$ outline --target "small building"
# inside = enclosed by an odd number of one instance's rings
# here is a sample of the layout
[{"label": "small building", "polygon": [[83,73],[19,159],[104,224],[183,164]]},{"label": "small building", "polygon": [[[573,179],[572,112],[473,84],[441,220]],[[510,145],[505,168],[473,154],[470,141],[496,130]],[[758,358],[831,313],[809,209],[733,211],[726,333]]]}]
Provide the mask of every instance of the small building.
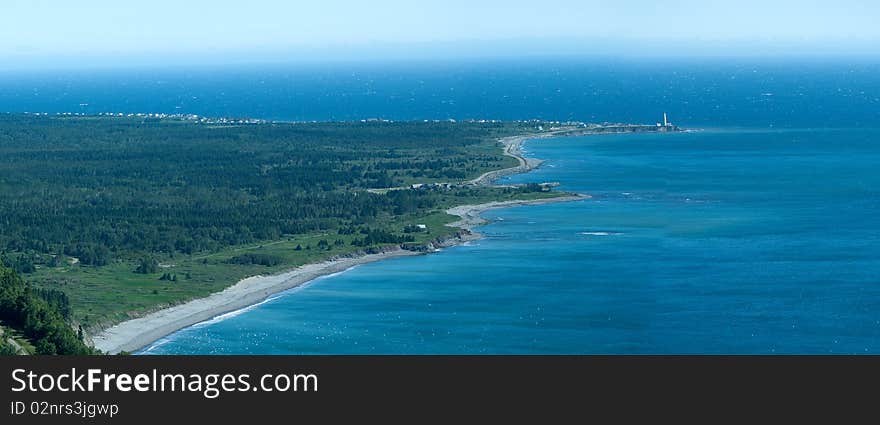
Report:
[{"label": "small building", "polygon": [[663,112],[663,119],[662,123],[658,122],[657,124],[656,122],[656,127],[661,131],[670,131],[675,130],[675,126],[670,122],[668,120],[667,113]]}]

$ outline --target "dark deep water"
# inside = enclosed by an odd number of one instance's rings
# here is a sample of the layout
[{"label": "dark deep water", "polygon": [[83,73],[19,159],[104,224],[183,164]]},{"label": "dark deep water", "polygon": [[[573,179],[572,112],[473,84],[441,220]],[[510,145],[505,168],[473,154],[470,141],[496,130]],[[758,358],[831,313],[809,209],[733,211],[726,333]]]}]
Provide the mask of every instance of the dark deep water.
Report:
[{"label": "dark deep water", "polygon": [[510,60],[373,64],[368,63],[210,68],[24,73],[0,72],[0,112],[136,112],[191,113],[209,116],[251,117],[278,120],[353,120],[376,118],[402,120],[425,119],[539,119],[654,123],[665,110],[675,122],[692,126],[803,127],[874,126],[880,116],[880,62],[863,59],[837,60],[820,60],[700,60],[694,59],[642,61],[616,59],[594,60],[550,59],[542,61]]}]

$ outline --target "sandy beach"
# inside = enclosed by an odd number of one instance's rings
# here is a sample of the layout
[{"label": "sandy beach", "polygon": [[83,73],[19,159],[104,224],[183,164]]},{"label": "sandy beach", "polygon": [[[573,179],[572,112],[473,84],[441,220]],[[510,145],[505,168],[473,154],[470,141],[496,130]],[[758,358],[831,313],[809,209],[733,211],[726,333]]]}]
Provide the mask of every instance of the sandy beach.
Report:
[{"label": "sandy beach", "polygon": [[[258,275],[244,279],[220,292],[198,299],[157,311],[110,327],[91,337],[93,344],[97,349],[111,354],[136,351],[167,335],[184,328],[261,302],[272,295],[304,284],[319,277],[343,271],[358,265],[390,258],[426,254],[397,248],[382,253],[340,258],[323,262],[304,265],[283,273],[269,276]],[[586,195],[531,200],[517,200],[458,206],[446,211],[462,218],[448,226],[468,230],[462,237],[445,241],[441,246],[448,246],[483,237],[471,229],[487,222],[479,215],[484,211],[518,205],[530,205],[586,199]],[[517,159],[520,165],[506,169],[486,173],[471,181],[474,185],[491,185],[494,180],[504,176],[528,171],[540,165],[540,160],[525,157],[520,153],[523,141],[543,136],[516,136],[498,140],[504,145],[504,153]]]},{"label": "sandy beach", "polygon": [[113,354],[123,351],[135,351],[175,331],[260,302],[279,292],[299,286],[319,277],[343,271],[355,266],[385,259],[420,254],[412,251],[398,249],[382,253],[366,255],[304,265],[284,273],[268,276],[259,275],[244,279],[220,292],[182,304],[154,312],[145,316],[120,323],[103,331],[92,338],[95,347],[105,352]]},{"label": "sandy beach", "polygon": [[534,158],[527,158],[522,155],[521,147],[525,140],[548,137],[547,135],[522,135],[510,137],[500,139],[499,142],[503,144],[503,153],[518,160],[519,164],[516,166],[504,169],[487,172],[469,182],[474,185],[491,185],[493,181],[505,176],[527,172],[539,166],[542,161]]}]

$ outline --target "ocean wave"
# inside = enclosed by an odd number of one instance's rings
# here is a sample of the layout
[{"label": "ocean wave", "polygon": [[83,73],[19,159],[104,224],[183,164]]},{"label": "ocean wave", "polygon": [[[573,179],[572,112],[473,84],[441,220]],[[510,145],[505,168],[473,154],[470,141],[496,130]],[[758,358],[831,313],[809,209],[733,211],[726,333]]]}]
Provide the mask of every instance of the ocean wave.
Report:
[{"label": "ocean wave", "polygon": [[311,280],[303,284],[287,290],[276,295],[280,296],[285,293],[290,293],[295,291],[300,290],[316,281],[327,279],[340,275],[361,266],[361,264],[357,264],[343,270],[333,273],[321,276]]},{"label": "ocean wave", "polygon": [[622,234],[618,232],[596,231],[591,231],[587,232],[580,232],[579,234],[583,235],[592,236],[613,236]]},{"label": "ocean wave", "polygon": [[171,337],[167,336],[156,341],[144,349],[135,354],[149,354],[151,351],[164,345],[171,341]]},{"label": "ocean wave", "polygon": [[258,303],[247,306],[240,309],[219,315],[207,320],[191,325],[190,328],[198,328],[213,324],[215,324],[240,315],[256,308],[259,306],[274,300],[280,297],[280,294],[276,294]]},{"label": "ocean wave", "polygon": [[359,266],[358,264],[341,271],[317,277],[295,287],[274,294],[262,301],[230,312],[219,315],[207,320],[191,325],[190,328],[198,328],[217,323],[235,317],[252,310],[260,306],[278,299],[288,294],[301,290],[310,285],[314,282],[338,276]]}]

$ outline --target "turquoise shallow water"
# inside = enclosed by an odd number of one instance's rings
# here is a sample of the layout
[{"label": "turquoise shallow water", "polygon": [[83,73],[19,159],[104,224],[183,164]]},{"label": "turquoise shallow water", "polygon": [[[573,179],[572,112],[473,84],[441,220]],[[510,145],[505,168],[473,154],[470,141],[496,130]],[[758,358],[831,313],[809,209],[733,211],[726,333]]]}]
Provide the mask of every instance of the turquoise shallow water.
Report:
[{"label": "turquoise shallow water", "polygon": [[480,229],[488,238],[427,256],[396,259],[365,265],[282,294],[259,306],[177,332],[144,350],[146,354],[254,354],[581,353],[877,353],[880,348],[880,227],[876,218],[880,205],[878,165],[880,161],[880,129],[723,129],[671,135],[610,135],[529,141],[527,154],[548,160],[539,170],[507,179],[513,182],[560,181],[562,189],[592,194],[591,200],[496,210],[483,214],[492,222]]}]

